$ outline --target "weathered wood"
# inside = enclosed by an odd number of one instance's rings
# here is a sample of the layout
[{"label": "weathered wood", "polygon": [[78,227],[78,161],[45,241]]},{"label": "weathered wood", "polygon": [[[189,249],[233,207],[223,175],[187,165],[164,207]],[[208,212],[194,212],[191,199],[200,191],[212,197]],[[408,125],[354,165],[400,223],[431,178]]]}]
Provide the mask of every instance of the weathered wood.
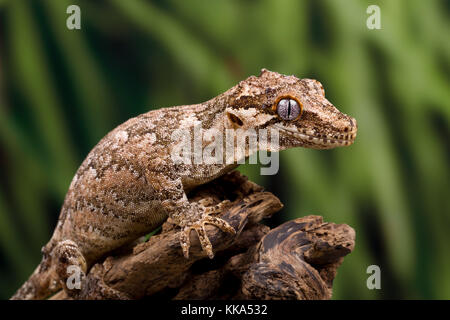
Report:
[{"label": "weathered wood", "polygon": [[[191,202],[210,197],[217,203],[227,199],[231,203],[218,215],[229,222],[237,231],[235,235],[227,234],[212,226],[207,226],[207,232],[217,256],[211,261],[201,249],[197,236],[192,232],[190,258],[185,260],[178,239],[178,230],[168,222],[164,224],[161,233],[153,236],[147,242],[139,243],[132,248],[108,257],[105,261],[94,266],[83,281],[81,290],[72,296],[76,299],[138,299],[147,297],[174,299],[330,299],[332,291],[332,282],[344,256],[353,251],[355,234],[349,226],[324,223],[321,217],[315,216],[304,217],[287,222],[272,230],[258,222],[283,208],[281,202],[273,195],[245,178],[235,171],[198,189],[190,197]],[[60,292],[52,299],[68,299],[64,292]]]}]

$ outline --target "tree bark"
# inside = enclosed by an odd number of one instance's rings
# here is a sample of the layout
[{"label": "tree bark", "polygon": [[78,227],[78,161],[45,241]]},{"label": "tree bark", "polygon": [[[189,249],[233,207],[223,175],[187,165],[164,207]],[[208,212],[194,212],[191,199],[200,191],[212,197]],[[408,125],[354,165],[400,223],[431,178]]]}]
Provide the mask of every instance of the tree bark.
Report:
[{"label": "tree bark", "polygon": [[202,250],[196,234],[191,232],[191,246],[189,259],[184,258],[179,242],[179,230],[168,221],[163,226],[159,234],[154,235],[147,241],[138,243],[127,249],[123,249],[107,258],[101,263],[94,265],[82,282],[81,290],[73,291],[70,297],[61,291],[51,299],[132,299],[153,298],[176,299],[331,299],[333,280],[344,256],[353,251],[355,240],[355,231],[345,223],[340,225],[324,222],[321,216],[307,216],[289,221],[271,230],[259,222],[264,218],[269,217],[283,207],[278,198],[235,171],[199,188],[190,195],[190,202],[211,197],[216,204],[227,199],[231,203],[218,215],[232,225],[237,232],[233,235],[225,233],[213,226],[207,226],[207,232],[215,253],[215,258],[211,261]]}]

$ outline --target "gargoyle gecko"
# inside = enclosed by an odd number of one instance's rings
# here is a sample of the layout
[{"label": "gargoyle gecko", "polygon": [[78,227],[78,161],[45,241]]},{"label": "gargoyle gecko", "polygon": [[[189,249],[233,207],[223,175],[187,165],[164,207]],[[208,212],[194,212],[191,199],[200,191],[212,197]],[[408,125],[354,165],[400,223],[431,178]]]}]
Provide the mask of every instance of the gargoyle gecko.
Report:
[{"label": "gargoyle gecko", "polygon": [[84,274],[98,261],[112,251],[130,243],[153,230],[169,217],[174,224],[181,227],[180,242],[183,254],[188,258],[190,233],[192,229],[196,231],[203,249],[209,257],[213,257],[212,247],[204,229],[205,224],[212,224],[227,232],[236,232],[227,222],[213,215],[221,206],[210,207],[207,202],[189,203],[186,193],[195,187],[208,182],[236,168],[237,163],[209,164],[177,164],[172,161],[171,152],[175,143],[170,135],[177,129],[187,129],[197,123],[205,129],[215,129],[222,133],[228,129],[276,129],[279,133],[279,146],[277,151],[295,147],[326,149],[352,144],[356,136],[357,126],[355,119],[342,113],[326,99],[323,87],[318,81],[310,79],[299,79],[263,69],[259,76],[251,76],[217,97],[199,104],[158,109],[135,117],[118,126],[107,135],[93,148],[76,173],[67,192],[54,233],[47,245],[42,248],[43,259],[29,279],[11,299],[43,299],[62,288],[70,293],[66,285],[67,267],[71,265],[78,266]]}]

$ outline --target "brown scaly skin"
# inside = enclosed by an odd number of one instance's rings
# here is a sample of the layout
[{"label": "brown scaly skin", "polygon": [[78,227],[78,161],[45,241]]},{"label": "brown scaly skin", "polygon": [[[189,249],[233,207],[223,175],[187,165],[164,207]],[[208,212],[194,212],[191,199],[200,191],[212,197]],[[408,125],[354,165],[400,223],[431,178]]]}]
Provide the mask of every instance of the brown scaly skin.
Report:
[{"label": "brown scaly skin", "polygon": [[[180,240],[184,255],[188,258],[190,230],[195,229],[203,247],[209,257],[213,257],[212,248],[204,230],[205,223],[215,225],[227,232],[236,232],[227,222],[210,214],[221,209],[208,207],[207,200],[200,203],[189,203],[185,193],[193,188],[210,181],[234,169],[238,164],[174,164],[170,153],[175,143],[170,136],[176,129],[192,127],[195,121],[200,121],[203,129],[214,128],[223,132],[227,129],[278,129],[280,133],[279,150],[295,147],[325,149],[352,144],[356,136],[357,127],[354,119],[340,112],[325,98],[323,88],[319,81],[286,76],[263,69],[258,77],[251,76],[217,97],[200,104],[154,110],[131,119],[114,129],[96,145],[81,165],[72,181],[66,196],[54,234],[43,250],[42,262],[28,280],[11,299],[43,299],[62,288],[71,294],[65,285],[67,266],[78,265],[85,274],[93,264],[113,250],[121,247],[152,231],[169,217],[176,224],[181,227]],[[284,97],[289,97],[301,103],[303,110],[299,118],[288,121],[281,118],[277,113],[277,102]]]}]

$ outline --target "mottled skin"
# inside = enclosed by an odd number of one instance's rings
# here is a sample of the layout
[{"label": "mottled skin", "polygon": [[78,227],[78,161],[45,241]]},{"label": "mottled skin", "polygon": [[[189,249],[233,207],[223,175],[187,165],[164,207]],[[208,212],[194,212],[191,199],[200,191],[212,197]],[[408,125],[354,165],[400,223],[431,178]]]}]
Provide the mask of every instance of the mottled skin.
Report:
[{"label": "mottled skin", "polygon": [[[65,280],[68,276],[66,269],[69,265],[78,265],[85,274],[93,264],[114,250],[130,243],[154,229],[170,217],[175,224],[181,227],[180,240],[184,255],[188,258],[189,248],[189,235],[192,228],[196,230],[203,248],[212,259],[212,248],[204,230],[204,223],[215,225],[228,232],[234,232],[233,228],[223,220],[211,215],[221,207],[207,207],[208,203],[189,203],[185,193],[199,185],[206,183],[235,168],[237,164],[174,164],[170,153],[174,145],[171,135],[176,129],[192,127],[195,121],[199,121],[204,129],[213,128],[223,131],[234,128],[248,129],[275,128],[280,130],[280,150],[295,147],[325,149],[351,144],[356,136],[356,120],[338,111],[325,97],[322,85],[315,80],[286,76],[263,69],[258,77],[252,76],[220,95],[204,103],[154,110],[131,119],[114,129],[93,148],[78,170],[68,190],[54,234],[43,250],[43,260],[27,282],[18,290],[12,299],[42,299],[63,287],[67,291]],[[302,104],[303,111],[300,117],[292,121],[283,120],[277,113],[276,101],[285,96],[293,97]]]}]

